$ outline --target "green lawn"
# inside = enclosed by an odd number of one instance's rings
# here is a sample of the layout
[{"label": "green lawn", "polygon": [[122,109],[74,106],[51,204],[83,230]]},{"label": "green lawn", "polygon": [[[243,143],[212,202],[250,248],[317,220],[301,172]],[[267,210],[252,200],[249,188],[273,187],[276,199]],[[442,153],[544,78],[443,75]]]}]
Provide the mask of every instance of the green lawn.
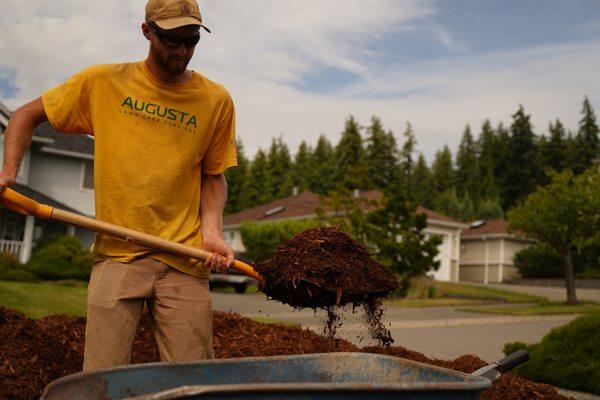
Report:
[{"label": "green lawn", "polygon": [[[0,281],[0,306],[18,310],[33,318],[38,318],[49,315],[58,314],[62,314],[74,316],[86,316],[86,282],[69,280],[69,281],[30,283],[6,281]],[[246,294],[257,294],[257,289],[256,285],[250,285],[247,289]],[[234,293],[233,287],[217,289],[217,291]]]},{"label": "green lawn", "polygon": [[75,316],[85,316],[86,312],[86,288],[68,283],[57,284],[51,283],[26,283],[20,282],[0,281],[0,305],[9,308],[16,309],[31,317],[36,318],[54,314],[63,314]]},{"label": "green lawn", "polygon": [[435,281],[429,278],[419,278],[412,282],[406,298],[394,298],[387,301],[386,304],[403,307],[430,307],[457,306],[498,303],[546,303],[548,300],[544,297],[530,295],[495,289],[483,286],[460,283],[444,282]]},{"label": "green lawn", "polygon": [[600,312],[600,303],[584,303],[572,306],[561,303],[544,303],[528,306],[518,306],[488,307],[466,308],[458,310],[463,311],[482,313],[499,314],[510,315],[523,316],[540,315],[565,314],[581,313]]},{"label": "green lawn", "polygon": [[[226,293],[235,293],[235,290],[233,286],[224,286],[226,287],[222,287],[211,289],[211,290],[215,292]],[[258,293],[258,289],[256,285],[248,285],[245,294],[254,294]]]},{"label": "green lawn", "polygon": [[426,298],[422,299],[414,298],[398,298],[385,301],[385,304],[394,306],[414,308],[427,307],[451,307],[458,306],[477,305],[490,303],[489,301],[461,298]]}]

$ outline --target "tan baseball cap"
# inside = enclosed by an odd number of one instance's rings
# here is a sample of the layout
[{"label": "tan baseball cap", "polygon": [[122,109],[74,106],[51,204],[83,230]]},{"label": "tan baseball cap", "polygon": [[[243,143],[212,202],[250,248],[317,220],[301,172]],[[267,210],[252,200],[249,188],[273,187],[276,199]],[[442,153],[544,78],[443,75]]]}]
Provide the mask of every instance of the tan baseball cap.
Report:
[{"label": "tan baseball cap", "polygon": [[145,19],[146,23],[154,22],[162,29],[169,30],[188,25],[197,25],[203,27],[207,32],[211,32],[207,27],[202,24],[202,19],[198,5],[195,0],[149,0],[146,5],[145,10]]}]

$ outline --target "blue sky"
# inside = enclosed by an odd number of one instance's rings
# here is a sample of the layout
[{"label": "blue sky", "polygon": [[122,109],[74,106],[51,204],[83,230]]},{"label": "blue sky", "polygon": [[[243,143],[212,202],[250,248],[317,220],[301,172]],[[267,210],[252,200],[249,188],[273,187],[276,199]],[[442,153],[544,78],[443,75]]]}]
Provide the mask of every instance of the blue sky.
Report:
[{"label": "blue sky", "polygon": [[[446,143],[455,151],[466,123],[471,125],[476,135],[484,119],[509,125],[511,114],[523,103],[538,134],[545,133],[549,120],[560,118],[569,129],[576,129],[583,96],[588,95],[594,107],[600,106],[600,1],[584,0],[505,1],[363,0],[230,0],[222,2],[199,0],[205,22],[214,33],[203,36],[190,67],[227,86],[236,104],[238,135],[250,156],[259,148],[268,147],[273,137],[280,135],[294,153],[302,139],[313,145],[321,133],[337,144],[345,119],[352,114],[365,126],[373,115],[379,116],[387,129],[391,129],[400,141],[407,122],[413,124],[419,149],[429,160]],[[72,0],[7,0],[0,20],[0,99],[15,109],[89,64],[143,60],[147,53],[147,43],[139,32],[145,0],[90,2]]]}]

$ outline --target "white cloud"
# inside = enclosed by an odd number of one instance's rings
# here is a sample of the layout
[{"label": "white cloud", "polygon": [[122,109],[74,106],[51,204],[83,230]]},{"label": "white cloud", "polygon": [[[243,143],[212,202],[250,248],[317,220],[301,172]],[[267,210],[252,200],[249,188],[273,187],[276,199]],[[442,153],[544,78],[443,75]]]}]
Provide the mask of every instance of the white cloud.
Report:
[{"label": "white cloud", "polygon": [[[540,133],[545,131],[548,119],[559,117],[570,127],[576,127],[583,94],[589,94],[594,105],[600,98],[600,84],[594,74],[600,64],[600,43],[549,46],[515,52],[492,53],[477,56],[466,54],[465,47],[440,25],[436,31],[440,41],[458,53],[454,58],[416,64],[381,67],[369,61],[372,53],[367,44],[396,31],[414,29],[415,21],[432,19],[436,12],[430,2],[385,0],[366,2],[358,0],[326,0],[281,1],[271,0],[200,2],[205,22],[214,32],[203,36],[190,66],[228,87],[236,101],[239,134],[249,153],[268,146],[272,137],[281,134],[293,151],[303,138],[313,145],[321,132],[337,143],[346,116],[352,114],[366,125],[372,115],[377,115],[400,137],[407,120],[413,123],[419,145],[429,158],[446,142],[455,148],[466,122],[477,132],[484,117],[509,123],[511,115],[522,102]],[[147,54],[147,43],[139,31],[145,4],[144,0],[89,2],[69,0],[37,1],[9,0],[0,19],[0,65],[17,70],[16,84],[20,91],[14,98],[4,99],[12,108],[21,105],[90,63],[142,60]],[[331,94],[306,93],[293,87],[304,75],[323,66],[349,71],[361,77],[359,84]]]}]

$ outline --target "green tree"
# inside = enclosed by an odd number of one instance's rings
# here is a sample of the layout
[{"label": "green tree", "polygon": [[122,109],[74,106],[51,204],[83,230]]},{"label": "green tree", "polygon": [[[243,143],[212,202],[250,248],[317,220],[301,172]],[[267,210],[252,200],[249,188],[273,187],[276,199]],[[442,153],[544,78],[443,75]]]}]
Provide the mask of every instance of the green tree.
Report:
[{"label": "green tree", "polygon": [[494,144],[494,158],[495,162],[494,169],[494,175],[498,187],[501,200],[501,204],[503,204],[501,186],[506,179],[506,172],[508,171],[510,162],[509,157],[509,143],[511,139],[508,130],[504,127],[502,123],[499,123],[496,129]]},{"label": "green tree", "polygon": [[419,205],[431,208],[433,205],[434,194],[432,192],[432,176],[424,156],[420,153],[413,172],[413,183],[414,181],[412,196],[413,194],[413,200]]},{"label": "green tree", "polygon": [[226,171],[225,176],[227,181],[228,191],[228,197],[225,209],[225,213],[228,214],[239,211],[247,207],[248,202],[246,189],[246,185],[248,181],[249,169],[249,162],[244,153],[243,144],[239,138],[237,141],[237,159],[238,163],[237,167],[230,168]]},{"label": "green tree", "polygon": [[600,175],[595,168],[590,168],[587,172],[579,176],[575,176],[569,169],[561,173],[552,173],[550,184],[539,187],[522,202],[508,213],[509,225],[512,230],[520,230],[526,235],[548,245],[560,257],[564,267],[568,304],[577,304],[574,280],[574,269],[572,255],[573,251],[579,249],[600,238]]},{"label": "green tree", "polygon": [[440,194],[453,187],[455,180],[455,172],[452,160],[452,155],[447,145],[445,145],[442,150],[439,150],[436,154],[432,166],[432,180],[434,192],[434,196]]},{"label": "green tree", "polygon": [[518,110],[513,116],[513,122],[511,126],[511,135],[508,144],[508,150],[505,156],[507,161],[501,184],[502,204],[505,209],[509,208],[525,197],[530,193],[534,191],[542,175],[540,167],[535,135],[533,132],[530,121],[530,115],[526,115],[522,106],[520,105]]},{"label": "green tree", "polygon": [[[371,124],[367,129],[365,161],[367,174],[370,178],[372,185],[377,188],[384,188],[391,182],[397,178],[397,165],[398,153],[396,141],[392,133],[384,130],[380,119],[376,117],[372,117]],[[361,189],[369,189],[367,186]]]},{"label": "green tree", "polygon": [[319,138],[313,154],[311,166],[311,171],[308,184],[310,190],[318,194],[324,195],[333,189],[336,183],[336,167],[334,155],[334,150],[332,146],[325,136],[321,135]]},{"label": "green tree", "polygon": [[271,186],[269,190],[271,200],[288,196],[291,194],[292,184],[290,171],[291,171],[292,162],[289,150],[286,144],[283,142],[281,137],[273,139],[267,158],[267,163],[271,178]]},{"label": "green tree", "polygon": [[543,168],[550,168],[558,172],[562,171],[566,166],[566,146],[567,146],[565,130],[559,119],[556,119],[555,123],[550,122],[549,127],[549,139],[545,141],[540,140],[539,147],[540,145],[540,155]]},{"label": "green tree", "polygon": [[599,130],[593,108],[592,107],[587,96],[585,96],[581,113],[582,117],[579,123],[579,130],[576,137],[577,147],[579,151],[576,162],[572,167],[576,173],[580,173],[592,165],[592,160],[600,156],[600,143]]},{"label": "green tree", "polygon": [[271,196],[272,184],[271,171],[268,165],[266,153],[261,149],[259,149],[256,154],[250,166],[247,188],[247,206],[250,207],[267,203],[272,200]]},{"label": "green tree", "polygon": [[310,178],[313,166],[312,157],[313,157],[312,150],[305,141],[302,141],[295,156],[291,174],[293,186],[297,188],[301,192],[306,190],[309,188]]},{"label": "green tree", "polygon": [[389,266],[394,272],[400,276],[400,290],[402,294],[406,294],[410,280],[414,277],[422,275],[431,270],[437,270],[440,262],[435,260],[441,240],[437,235],[427,238],[423,232],[427,225],[425,214],[416,214],[416,204],[410,201],[405,190],[397,183],[393,183],[386,188],[381,204],[377,209],[368,215],[368,242],[374,245],[376,258],[382,263]]},{"label": "green tree", "polygon": [[463,196],[459,196],[455,187],[449,189],[437,196],[434,202],[434,210],[443,214],[461,221],[469,221],[475,219],[475,206],[467,191]]},{"label": "green tree", "polygon": [[341,185],[339,185],[326,196],[321,197],[321,205],[317,210],[317,216],[318,220],[321,225],[339,226],[343,231],[362,244],[366,247],[371,247],[368,241],[367,234],[368,227],[367,214],[377,206],[377,202],[359,196],[355,196],[354,192]]},{"label": "green tree", "polygon": [[269,258],[279,245],[296,234],[306,230],[317,227],[317,222],[311,218],[307,220],[285,220],[269,222],[259,222],[247,221],[243,222],[240,228],[243,243],[249,258],[256,262],[261,262]]},{"label": "green tree", "polygon": [[500,202],[499,198],[495,197],[489,197],[482,199],[477,210],[476,217],[478,219],[488,220],[497,219],[504,219],[504,214]]},{"label": "green tree", "polygon": [[414,185],[413,177],[415,164],[413,159],[416,148],[416,139],[411,124],[407,122],[404,134],[405,141],[400,154],[400,173],[399,177],[401,185],[403,186],[407,193],[413,193]]},{"label": "green tree", "polygon": [[469,125],[467,125],[464,131],[456,157],[456,165],[457,191],[459,196],[464,197],[466,196],[477,204],[480,195],[479,182],[479,170],[476,145],[473,138]]},{"label": "green tree", "polygon": [[496,182],[495,172],[496,158],[496,139],[494,131],[489,120],[485,120],[482,126],[482,130],[477,141],[477,146],[479,150],[478,162],[479,170],[479,181],[481,185],[480,193],[483,198],[495,198],[499,196],[499,189]]},{"label": "green tree", "polygon": [[365,151],[363,147],[362,139],[359,125],[351,115],[346,121],[344,130],[341,138],[335,150],[335,158],[337,165],[337,181],[349,189],[363,189],[370,186],[369,180],[367,174],[367,166],[365,160]]}]

